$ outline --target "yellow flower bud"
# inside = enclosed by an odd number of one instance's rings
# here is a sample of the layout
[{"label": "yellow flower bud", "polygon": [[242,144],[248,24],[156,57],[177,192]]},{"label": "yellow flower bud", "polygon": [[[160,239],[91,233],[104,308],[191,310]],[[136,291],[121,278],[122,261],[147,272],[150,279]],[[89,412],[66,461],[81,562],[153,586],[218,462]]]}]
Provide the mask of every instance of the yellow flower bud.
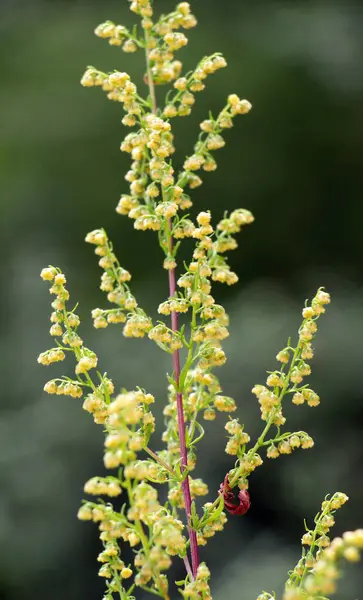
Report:
[{"label": "yellow flower bud", "polygon": [[122,48],[125,53],[133,53],[137,51],[137,45],[134,41],[129,39],[124,42]]},{"label": "yellow flower bud", "polygon": [[350,562],[357,562],[360,560],[360,556],[359,552],[356,548],[352,546],[348,546],[348,547],[344,549],[343,554],[344,558]]},{"label": "yellow flower bud", "polygon": [[40,276],[45,281],[52,281],[57,273],[56,269],[52,268],[54,267],[48,267],[50,268],[46,268],[42,269]]}]

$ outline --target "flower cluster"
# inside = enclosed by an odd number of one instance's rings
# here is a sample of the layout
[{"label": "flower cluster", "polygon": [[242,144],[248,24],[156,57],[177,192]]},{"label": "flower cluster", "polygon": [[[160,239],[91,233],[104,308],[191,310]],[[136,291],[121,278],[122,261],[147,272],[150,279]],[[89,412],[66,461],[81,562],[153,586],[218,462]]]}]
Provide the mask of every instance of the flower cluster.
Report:
[{"label": "flower cluster", "polygon": [[[98,408],[103,415],[106,404],[103,398],[113,392],[113,383],[105,376],[101,376],[101,383],[97,387],[91,380],[89,372],[97,367],[98,359],[96,354],[84,345],[83,340],[77,331],[81,321],[74,311],[67,310],[67,302],[70,298],[69,291],[65,288],[66,278],[59,268],[49,267],[42,270],[41,275],[42,279],[51,283],[50,293],[57,296],[51,305],[54,310],[51,315],[52,325],[50,329],[51,336],[60,338],[61,342],[57,340],[58,347],[39,354],[38,362],[46,366],[54,362],[64,360],[67,351],[74,354],[76,361],[75,373],[76,379],[66,377],[50,380],[45,384],[44,389],[48,394],[66,395],[76,398],[81,397],[85,388],[90,387],[94,395],[99,397],[99,405],[88,412],[97,412]],[[104,421],[98,414],[100,418],[99,423]]]},{"label": "flower cluster", "polygon": [[97,26],[95,30],[95,34],[99,37],[103,39],[108,39],[110,46],[121,46],[125,53],[130,53],[137,51],[138,46],[137,42],[127,28],[122,25],[116,25],[111,21],[107,21]]},{"label": "flower cluster", "polygon": [[[134,227],[139,230],[163,231],[161,244],[166,254],[166,264],[174,265],[174,255],[169,256],[170,246],[169,241],[168,220],[177,216],[178,211],[188,209],[191,205],[190,197],[184,192],[187,185],[192,189],[200,185],[203,180],[194,172],[202,168],[207,172],[216,169],[216,163],[211,153],[226,144],[221,135],[222,130],[231,127],[234,115],[247,113],[252,108],[248,101],[239,99],[236,95],[230,95],[226,106],[215,120],[204,121],[201,125],[202,132],[199,140],[194,149],[194,154],[184,162],[184,170],[176,180],[170,157],[174,153],[173,136],[169,120],[172,116],[189,114],[194,100],[193,92],[203,89],[202,79],[227,64],[221,55],[216,54],[202,60],[194,72],[187,78],[179,77],[174,85],[176,92],[174,98],[170,99],[162,112],[157,116],[138,95],[136,87],[131,81],[127,73],[115,72],[108,75],[92,67],[88,68],[81,81],[83,86],[101,86],[107,93],[109,99],[122,102],[126,113],[123,122],[126,126],[139,126],[138,130],[127,135],[121,145],[121,150],[130,154],[133,162],[125,177],[130,185],[130,193],[122,195],[116,209],[118,213],[127,215],[134,220]],[[162,24],[162,44],[147,52],[151,65],[149,76],[156,68],[161,83],[166,72],[170,72],[172,50],[185,39],[183,34],[169,32],[163,33],[167,17]],[[172,234],[177,239],[193,234],[195,227],[177,217]],[[108,21],[101,29],[109,34],[111,26]],[[219,246],[228,249],[228,240]],[[151,40],[149,30],[147,51]],[[163,44],[167,44],[167,50],[163,49]],[[156,26],[155,33],[160,30]],[[223,269],[223,261],[219,266]],[[236,215],[237,223],[240,218]]]},{"label": "flower cluster", "polygon": [[121,267],[115,254],[111,243],[105,231],[101,229],[90,232],[86,237],[86,242],[96,245],[95,251],[96,255],[100,256],[99,265],[104,271],[102,275],[100,289],[107,293],[107,298],[110,303],[114,304],[118,307],[114,309],[103,309],[97,308],[92,311],[92,315],[95,328],[105,328],[111,323],[124,323],[123,332],[124,336],[129,337],[144,337],[152,327],[152,321],[138,305],[127,284],[131,277],[130,273]]},{"label": "flower cluster", "polygon": [[125,126],[132,126],[136,124],[136,117],[141,114],[142,110],[139,103],[138,98],[137,89],[134,83],[130,80],[130,76],[126,73],[117,71],[107,74],[93,67],[88,67],[81,80],[81,84],[85,87],[99,87],[107,93],[107,99],[122,103],[126,114],[123,120]]},{"label": "flower cluster", "polygon": [[209,570],[205,563],[201,563],[198,567],[195,579],[186,585],[181,591],[184,598],[188,598],[192,600],[197,600],[201,597],[205,600],[211,600],[212,598],[210,593],[209,580],[211,575]]},{"label": "flower cluster", "polygon": [[[286,422],[282,412],[282,403],[285,396],[292,393],[293,398],[300,393],[310,406],[316,406],[319,402],[318,396],[305,385],[301,385],[303,377],[310,374],[310,368],[304,360],[312,357],[311,341],[312,337],[307,341],[302,338],[301,332],[307,328],[314,329],[314,335],[317,329],[316,320],[325,310],[324,306],[330,302],[330,296],[320,288],[311,303],[311,307],[305,307],[303,311],[304,320],[299,330],[299,340],[297,345],[294,349],[290,344],[276,356],[282,364],[282,368],[269,374],[266,381],[266,385],[255,385],[252,391],[257,397],[260,405],[262,421],[266,421],[265,429],[252,448],[247,449],[246,445],[250,442],[250,437],[236,419],[230,420],[225,427],[230,435],[225,450],[227,454],[239,457],[235,467],[230,471],[223,484],[225,489],[232,495],[231,489],[237,485],[243,491],[248,489],[248,479],[252,472],[263,463],[259,450],[266,446],[268,458],[276,458],[284,454],[290,454],[296,448],[308,449],[314,445],[313,439],[304,431],[281,433],[280,428]],[[272,439],[266,439],[270,430],[275,425],[277,432]],[[314,314],[307,314],[307,308],[314,310]],[[226,397],[216,395],[217,401]],[[229,406],[227,400],[225,406]],[[215,406],[221,410],[215,402]],[[314,326],[309,325],[310,321]]]},{"label": "flower cluster", "polygon": [[335,524],[334,513],[349,500],[345,494],[337,492],[330,498],[326,497],[321,506],[321,510],[314,519],[315,525],[314,529],[310,529],[305,525],[306,531],[302,538],[302,543],[307,549],[289,575],[289,579],[286,583],[283,600],[307,600],[322,594],[330,594],[336,592],[336,583],[339,573],[336,563],[341,557],[354,561],[359,559],[358,549],[360,537],[360,547],[363,548],[363,536],[349,531],[341,538],[337,538],[331,542],[327,534]]},{"label": "flower cluster", "polygon": [[[345,532],[342,537],[335,538],[326,549],[321,552],[312,572],[307,576],[304,586],[306,594],[303,598],[313,595],[330,594],[335,593],[337,589],[337,581],[341,575],[341,573],[338,565],[340,560],[344,559],[350,562],[357,562],[360,558],[360,553],[363,549],[363,529]],[[287,600],[292,600],[287,597]]]},{"label": "flower cluster", "polygon": [[[192,156],[185,160],[183,170],[177,178],[170,159],[175,151],[173,134],[169,120],[176,116],[188,116],[195,101],[194,93],[204,90],[206,78],[227,65],[225,59],[218,53],[202,59],[194,70],[185,77],[181,75],[181,63],[174,58],[174,53],[187,43],[186,35],[176,30],[193,26],[197,23],[188,3],[181,2],[173,12],[154,23],[151,2],[131,3],[131,10],[142,17],[144,39],[109,21],[100,25],[95,34],[128,51],[142,46],[146,52],[148,70],[145,78],[150,90],[150,101],[143,101],[127,73],[117,72],[106,74],[90,66],[80,82],[87,87],[98,86],[107,92],[108,98],[122,103],[126,114],[123,120],[124,125],[138,128],[121,142],[121,150],[131,155],[132,165],[125,178],[129,185],[129,193],[121,196],[116,212],[132,219],[136,230],[157,230],[160,244],[165,256],[164,267],[174,275],[178,245],[172,241],[192,236],[197,242],[188,271],[178,279],[179,294],[172,290],[169,298],[160,304],[158,311],[160,315],[172,317],[172,328],[162,321],[153,325],[150,318],[138,307],[128,287],[129,273],[120,267],[106,234],[102,229],[89,233],[85,241],[95,244],[100,266],[105,270],[100,284],[111,303],[116,304],[116,309],[95,309],[92,314],[96,328],[104,328],[110,323],[124,323],[123,334],[142,338],[145,334],[160,347],[174,356],[184,347],[188,350],[188,358],[183,370],[183,380],[175,381],[169,387],[169,403],[164,412],[167,419],[163,439],[168,448],[156,456],[160,463],[156,469],[154,462],[137,460],[133,453],[145,446],[146,440],[144,419],[148,420],[148,433],[154,429],[153,418],[139,407],[136,412],[140,420],[132,434],[126,433],[124,415],[118,425],[122,432],[108,431],[105,465],[112,467],[123,465],[127,476],[134,481],[164,481],[168,469],[174,474],[167,498],[175,508],[187,508],[184,485],[178,476],[181,447],[179,443],[178,403],[183,395],[185,416],[189,427],[187,459],[189,469],[195,468],[195,445],[205,434],[198,420],[200,412],[206,421],[214,419],[216,411],[231,412],[237,409],[233,399],[222,394],[218,379],[210,372],[214,367],[224,364],[226,357],[220,343],[228,336],[228,318],[223,308],[216,304],[211,292],[212,282],[235,283],[239,278],[229,268],[223,253],[238,247],[233,235],[254,218],[246,209],[235,210],[213,229],[209,212],[201,212],[195,222],[179,213],[192,205],[186,187],[193,189],[203,183],[196,170],[213,171],[217,165],[211,153],[225,145],[221,132],[231,127],[234,115],[247,113],[252,105],[232,94],[218,117],[202,123],[200,135]],[[165,107],[156,113],[154,85],[172,82],[174,90],[167,96]],[[175,327],[175,315],[189,312],[193,315],[189,338]],[[198,534],[201,544],[223,526],[223,518],[219,523],[204,523]],[[189,477],[187,481],[190,497],[206,494],[208,490],[203,481]],[[107,410],[107,425],[114,428],[113,401]],[[110,446],[120,434],[123,446],[114,451]],[[93,410],[93,396],[88,403]]]},{"label": "flower cluster", "polygon": [[[265,385],[255,385],[252,390],[259,402],[262,420],[279,427],[286,422],[282,412],[282,401],[287,394],[292,395],[292,402],[297,405],[305,402],[311,407],[319,406],[320,400],[318,395],[304,383],[304,378],[311,374],[311,367],[306,361],[314,357],[311,342],[317,331],[317,319],[325,310],[325,305],[330,302],[330,295],[320,288],[310,305],[303,309],[303,322],[299,330],[299,338],[297,347],[287,346],[277,354],[276,358],[282,364],[281,369],[269,373]],[[268,447],[268,454],[269,458],[275,458],[280,454],[289,454],[293,449],[298,447],[307,448],[313,445],[312,439],[303,432],[286,436],[277,436],[274,442],[278,442],[277,448],[272,442]]]},{"label": "flower cluster", "polygon": [[155,326],[149,331],[148,336],[149,338],[157,343],[159,347],[171,353],[183,347],[183,342],[180,335],[168,327],[164,323],[160,323]]},{"label": "flower cluster", "polygon": [[194,153],[184,161],[184,171],[180,179],[192,182],[192,187],[196,187],[202,183],[201,179],[193,173],[202,169],[207,172],[216,170],[217,165],[212,153],[213,152],[225,146],[225,141],[222,135],[223,130],[233,128],[233,118],[238,115],[246,114],[251,110],[252,106],[249,101],[240,98],[234,94],[229,96],[226,105],[215,119],[211,116],[208,120],[204,120],[200,125],[201,133],[198,141],[194,147]]},{"label": "flower cluster", "polygon": [[69,380],[66,378],[62,379],[54,379],[47,382],[44,387],[44,391],[50,394],[64,395],[76,398],[80,398],[83,394],[82,387],[76,383],[72,383],[72,380]]},{"label": "flower cluster", "polygon": [[119,496],[121,494],[122,490],[120,485],[118,479],[109,477],[108,478],[102,477],[93,477],[87,482],[84,487],[84,491],[88,494],[97,495],[105,495],[111,497]]},{"label": "flower cluster", "polygon": [[[179,508],[185,508],[185,501],[183,495],[182,488],[181,484],[176,483],[170,487],[168,494],[168,499],[172,506]],[[208,488],[206,484],[200,479],[193,479],[190,475],[188,479],[189,481],[190,490],[192,501],[198,496],[203,496],[208,494]],[[195,465],[188,465],[189,469],[194,468]]]},{"label": "flower cluster", "polygon": [[[250,213],[241,209],[224,218],[225,228],[217,226],[216,235],[211,223],[211,216],[209,212],[200,212],[196,220],[198,226],[193,229],[192,236],[197,240],[192,260],[189,264],[187,270],[177,281],[177,285],[181,291],[164,302],[159,307],[159,312],[166,315],[191,311],[191,328],[189,340],[184,338],[184,344],[188,349],[188,358],[184,369],[185,377],[183,381],[183,398],[186,420],[192,424],[189,431],[190,447],[197,433],[198,440],[204,431],[198,423],[198,416],[201,412],[205,420],[213,420],[217,410],[223,412],[232,412],[236,410],[236,405],[233,399],[220,393],[222,391],[217,378],[211,371],[215,367],[224,364],[226,358],[221,342],[229,336],[228,328],[229,320],[224,308],[216,303],[211,293],[212,281],[223,281],[231,284],[238,278],[229,269],[225,260],[218,252],[227,250],[219,247],[225,235],[227,221],[235,234],[254,219]],[[177,389],[172,385],[169,389],[169,403],[164,410],[164,414],[170,418],[162,439],[168,443],[168,449],[171,454],[175,453],[175,437],[177,433],[177,425],[175,417],[177,412]]]},{"label": "flower cluster", "polygon": [[220,509],[224,507],[224,502],[218,506],[218,502],[206,502],[203,506],[204,516],[198,524],[198,531],[197,538],[198,546],[205,546],[210,538],[214,537],[216,533],[222,531],[227,521],[227,517],[225,512]]},{"label": "flower cluster", "polygon": [[38,360],[39,364],[41,364],[47,366],[55,362],[62,361],[65,359],[65,354],[61,349],[57,348],[53,348],[44,352],[39,355]]},{"label": "flower cluster", "polygon": [[[142,480],[148,480],[154,483],[158,483],[160,484],[168,482],[168,470],[160,464],[154,461],[150,460],[136,460],[130,462],[125,466],[124,473],[125,477],[129,479]],[[160,458],[157,459],[161,460]]]},{"label": "flower cluster", "polygon": [[163,515],[163,510],[162,510],[154,515],[153,533],[155,542],[166,549],[167,553],[170,555],[181,555],[184,553],[186,546],[186,540],[182,533],[184,526],[180,520],[176,519],[169,513]]},{"label": "flower cluster", "polygon": [[[99,524],[100,538],[104,548],[98,557],[98,561],[103,563],[99,572],[99,576],[106,578],[107,592],[106,600],[113,599],[113,592],[122,592],[126,597],[127,591],[124,586],[126,580],[133,576],[133,570],[122,561],[120,556],[121,552],[118,542],[120,538],[132,548],[140,547],[134,561],[134,567],[138,571],[135,577],[136,585],[145,586],[151,581],[157,590],[167,593],[167,582],[161,572],[167,570],[171,564],[170,558],[160,546],[154,546],[150,549],[143,526],[140,521],[115,511],[111,505],[97,504],[87,502],[81,506],[78,512],[78,518],[85,521],[89,520]],[[157,509],[161,508],[157,503]],[[143,493],[144,499],[147,494]]]},{"label": "flower cluster", "polygon": [[105,440],[105,448],[104,463],[107,468],[115,468],[121,465],[125,465],[136,458],[136,452],[141,451],[154,428],[154,420],[152,415],[149,411],[149,405],[154,402],[154,397],[150,394],[145,393],[141,391],[134,391],[132,392],[124,392],[118,395],[108,406],[108,417],[107,421],[108,429],[108,433]]},{"label": "flower cluster", "polygon": [[300,431],[292,434],[285,434],[279,437],[279,441],[275,440],[269,444],[266,452],[266,456],[273,459],[277,458],[281,455],[286,454],[291,454],[293,450],[298,449],[296,448],[308,449],[313,447],[314,443],[313,439],[305,432]]},{"label": "flower cluster", "polygon": [[[225,146],[225,132],[233,126],[235,117],[250,112],[251,102],[231,93],[219,114],[203,120],[192,153],[183,160],[181,171],[176,170],[173,156],[176,151],[171,119],[190,115],[198,93],[204,90],[206,78],[228,64],[219,52],[203,58],[192,71],[183,74],[183,66],[175,54],[189,42],[184,32],[197,24],[188,2],[179,2],[173,11],[156,19],[151,0],[130,0],[130,10],[141,18],[141,32],[107,21],[97,27],[94,34],[130,54],[141,48],[145,53],[148,96],[143,98],[127,72],[117,71],[107,73],[89,66],[80,81],[84,87],[100,87],[110,100],[121,103],[125,113],[121,123],[130,129],[119,148],[130,156],[131,165],[125,177],[128,193],[122,193],[115,211],[132,219],[135,230],[156,232],[162,253],[163,267],[168,271],[169,291],[157,308],[162,320],[155,322],[139,306],[130,288],[131,274],[121,266],[104,229],[91,230],[85,241],[94,245],[102,272],[100,287],[112,308],[96,308],[91,313],[96,330],[112,324],[121,324],[124,337],[147,338],[172,355],[173,369],[168,378],[168,401],[163,410],[165,429],[162,435],[163,448],[156,452],[149,446],[156,424],[151,408],[155,396],[141,389],[115,391],[113,381],[99,371],[97,354],[85,346],[79,332],[80,318],[66,306],[70,297],[63,272],[53,266],[42,270],[41,277],[50,283],[50,292],[53,296],[50,333],[57,345],[40,354],[38,361],[42,366],[65,360],[67,353],[75,357],[74,376],[51,379],[43,387],[47,393],[83,398],[83,407],[104,430],[104,468],[116,472],[87,480],[83,491],[92,496],[106,496],[108,500],[85,501],[79,510],[78,518],[98,524],[103,548],[97,559],[101,564],[99,574],[106,582],[105,600],[117,598],[133,600],[136,587],[166,600],[170,599],[167,573],[175,556],[184,562],[186,576],[177,584],[183,598],[211,600],[209,568],[199,561],[199,548],[224,527],[228,515],[244,515],[250,506],[249,477],[263,462],[263,448],[270,459],[314,446],[312,438],[305,431],[281,432],[286,420],[281,408],[287,396],[297,405],[317,406],[321,399],[304,381],[311,374],[312,343],[317,331],[317,321],[331,299],[322,287],[305,309],[296,347],[289,342],[275,357],[282,367],[268,373],[265,384],[252,388],[259,402],[264,429],[254,443],[238,419],[228,415],[226,452],[235,463],[225,476],[214,500],[205,502],[199,515],[194,499],[208,495],[208,486],[196,472],[198,443],[206,433],[201,422],[215,420],[217,412],[234,413],[238,408],[234,399],[224,394],[214,369],[227,361],[222,342],[229,337],[229,319],[223,306],[217,303],[212,292],[214,283],[236,284],[239,276],[229,266],[226,253],[238,247],[236,235],[255,220],[251,212],[243,207],[224,214],[215,223],[209,210],[202,210],[195,216],[183,213],[192,207],[192,190],[203,184],[201,174],[217,169],[215,152]],[[361,531],[349,532],[331,542],[327,534],[334,523],[333,514],[348,498],[342,493],[324,501],[313,530],[307,529],[301,541],[307,548],[287,581],[284,600],[311,600],[318,594],[334,593],[339,572],[336,563],[342,557],[355,562],[363,545]],[[188,237],[193,243],[192,253],[180,271],[179,245]],[[135,556],[132,565],[124,561],[120,541],[130,546]],[[171,84],[164,102],[158,105],[156,85]],[[163,505],[157,486],[161,484],[168,484]],[[263,591],[257,600],[269,600],[275,596]],[[114,507],[110,499],[122,497],[121,507]]]},{"label": "flower cluster", "polygon": [[[200,414],[207,421],[214,420],[216,416],[216,411],[223,412],[234,412],[237,408],[233,398],[220,394],[221,388],[217,377],[210,372],[210,367],[203,370],[199,364],[195,369],[190,369],[184,384],[184,398],[183,403],[186,423],[189,423],[188,434],[188,469],[194,469],[196,464],[196,457],[193,449],[197,442],[201,440],[204,435],[204,428],[198,420]],[[177,416],[177,395],[174,385],[169,385],[169,401],[163,412],[166,418],[167,427],[162,436],[163,441],[167,443],[167,451],[165,455],[169,463],[174,465],[178,462],[179,445],[176,441],[178,433]],[[184,506],[180,486],[173,487],[169,494],[169,500],[175,499],[178,506]],[[192,496],[195,484],[192,479],[190,483]],[[195,495],[204,495],[204,493],[196,492]],[[178,490],[178,497],[176,500],[176,490]]]},{"label": "flower cluster", "polygon": [[225,450],[227,454],[234,455],[243,455],[246,444],[250,442],[250,437],[247,433],[243,431],[243,426],[239,423],[238,419],[231,419],[226,423],[225,428],[230,435]]},{"label": "flower cluster", "polygon": [[[194,94],[205,89],[205,85],[204,81],[209,75],[213,74],[218,70],[227,66],[227,62],[219,52],[213,55],[203,58],[192,73],[188,76],[179,77],[174,83],[175,95],[168,94],[167,99],[167,103],[163,111],[163,116],[169,119],[178,116],[187,116],[191,113],[192,107],[195,102],[195,98]],[[159,52],[155,49],[154,53]]]}]

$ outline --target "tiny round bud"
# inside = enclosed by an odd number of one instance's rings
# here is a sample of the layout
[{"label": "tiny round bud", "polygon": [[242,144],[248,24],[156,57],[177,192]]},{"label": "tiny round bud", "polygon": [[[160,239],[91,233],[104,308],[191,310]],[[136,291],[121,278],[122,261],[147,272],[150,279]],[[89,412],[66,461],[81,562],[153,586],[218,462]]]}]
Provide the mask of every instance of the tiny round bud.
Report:
[{"label": "tiny round bud", "polygon": [[212,120],[205,120],[200,124],[200,128],[205,132],[210,133],[214,130],[214,124]]},{"label": "tiny round bud", "polygon": [[312,438],[309,436],[305,436],[305,437],[301,439],[301,448],[306,449],[312,448],[314,446],[314,442]]},{"label": "tiny round bud", "polygon": [[55,394],[57,391],[57,385],[55,381],[50,381],[46,383],[43,390],[50,394]]},{"label": "tiny round bud", "polygon": [[96,329],[102,328],[106,328],[108,324],[107,320],[105,317],[101,316],[96,318],[95,318],[93,324]]},{"label": "tiny round bud", "polygon": [[190,12],[190,4],[187,2],[181,2],[176,7],[178,12],[185,16],[189,14]]},{"label": "tiny round bud", "polygon": [[212,421],[215,420],[216,416],[216,411],[212,408],[208,408],[204,411],[203,416],[203,418],[208,421]]},{"label": "tiny round bud", "polygon": [[202,226],[209,225],[211,218],[211,214],[208,212],[202,212],[198,214],[197,218],[197,222]]},{"label": "tiny round bud", "polygon": [[163,112],[164,117],[168,118],[172,118],[177,116],[178,112],[175,106],[171,104],[166,106]]},{"label": "tiny round bud", "polygon": [[93,516],[93,513],[91,508],[86,504],[83,504],[79,509],[77,515],[78,519],[83,520],[92,520]]},{"label": "tiny round bud", "polygon": [[330,297],[330,295],[326,292],[322,290],[319,290],[314,299],[314,301],[318,304],[329,304],[331,300]]},{"label": "tiny round bud", "polygon": [[123,45],[122,48],[122,50],[126,53],[133,53],[137,51],[137,46],[135,42],[131,40],[126,40]]},{"label": "tiny round bud", "polygon": [[267,453],[267,457],[273,459],[278,458],[280,454],[279,450],[278,450],[274,444],[273,444],[268,448]]},{"label": "tiny round bud", "polygon": [[236,108],[238,114],[246,114],[252,109],[252,105],[249,101],[244,99],[240,101]]},{"label": "tiny round bud", "polygon": [[356,547],[350,546],[345,549],[344,548],[343,554],[344,558],[350,562],[357,562],[360,560],[360,556],[359,552]]},{"label": "tiny round bud", "polygon": [[290,445],[292,448],[296,448],[300,447],[301,443],[300,438],[296,435],[292,435],[289,440]]},{"label": "tiny round bud", "polygon": [[314,317],[315,316],[315,312],[313,308],[311,307],[305,307],[302,312],[303,318],[306,319],[310,319]]},{"label": "tiny round bud", "polygon": [[291,454],[292,450],[292,448],[289,442],[290,441],[283,440],[285,441],[280,442],[278,446],[278,450],[280,453],[281,454]]},{"label": "tiny round bud", "polygon": [[46,268],[42,269],[40,276],[45,281],[52,281],[56,275],[57,273],[56,269],[52,268],[54,267],[48,267],[50,268]]},{"label": "tiny round bud", "polygon": [[211,575],[210,571],[206,565],[205,563],[201,563],[198,567],[197,572],[197,579],[209,579]]},{"label": "tiny round bud", "polygon": [[292,401],[295,405],[299,405],[304,403],[305,399],[304,400],[304,395],[300,392],[296,392],[293,396]]},{"label": "tiny round bud", "polygon": [[306,532],[302,537],[301,542],[303,545],[307,545],[309,546],[312,544],[313,538],[311,532]]},{"label": "tiny round bud", "polygon": [[232,95],[229,95],[227,100],[229,105],[233,107],[237,106],[238,105],[240,101],[239,97],[235,94],[230,94]]}]

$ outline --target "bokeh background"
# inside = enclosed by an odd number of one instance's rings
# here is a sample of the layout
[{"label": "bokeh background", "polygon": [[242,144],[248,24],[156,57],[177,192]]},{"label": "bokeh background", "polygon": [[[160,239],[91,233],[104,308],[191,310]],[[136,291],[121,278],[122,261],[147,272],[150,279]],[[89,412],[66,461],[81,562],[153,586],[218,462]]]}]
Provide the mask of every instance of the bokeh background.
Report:
[{"label": "bokeh background", "polygon": [[[363,419],[362,377],[363,361],[363,200],[363,3],[346,0],[245,1],[195,0],[193,7],[201,25],[190,33],[190,45],[182,51],[188,70],[203,56],[218,50],[224,52],[230,66],[208,80],[207,91],[200,95],[192,116],[175,124],[180,161],[192,148],[200,123],[210,108],[216,112],[231,91],[249,99],[255,107],[248,117],[237,119],[226,146],[217,156],[219,167],[194,194],[195,211],[211,207],[217,219],[225,210],[243,206],[253,211],[257,221],[243,233],[239,249],[230,258],[241,279],[233,289],[218,288],[216,294],[231,316],[232,334],[226,344],[229,360],[219,372],[225,392],[238,400],[238,415],[253,436],[261,429],[258,406],[249,389],[256,383],[264,383],[265,371],[275,369],[275,354],[298,328],[302,303],[322,284],[332,293],[333,303],[320,323],[311,384],[322,397],[321,407],[286,409],[291,428],[307,429],[315,439],[315,449],[265,463],[251,478],[252,508],[245,518],[230,518],[225,530],[201,553],[213,570],[214,598],[254,599],[262,589],[280,593],[287,574],[298,558],[304,516],[311,522],[324,496],[337,490],[347,492],[351,502],[338,514],[335,534],[363,525],[362,447]],[[0,11],[0,58],[1,296],[0,356],[1,372],[0,468],[0,600],[95,600],[102,597],[103,583],[97,576],[96,556],[99,546],[96,527],[75,520],[85,479],[102,472],[102,433],[75,400],[47,396],[41,389],[51,374],[36,364],[37,354],[49,346],[48,326],[49,302],[47,288],[39,278],[40,269],[50,263],[61,266],[68,275],[73,301],[79,301],[83,334],[119,387],[144,386],[163,402],[169,358],[147,341],[125,340],[116,326],[100,332],[92,329],[88,311],[105,301],[98,287],[99,269],[90,247],[83,243],[86,232],[101,225],[108,230],[123,265],[133,273],[134,289],[140,303],[155,314],[155,306],[167,296],[166,282],[154,234],[134,232],[131,221],[114,213],[120,193],[127,191],[123,177],[129,158],[118,151],[123,132],[119,105],[106,102],[103,93],[81,89],[79,78],[89,63],[105,70],[125,69],[142,82],[142,56],[126,54],[91,35],[95,26],[107,18],[127,25],[132,17],[124,0],[1,0]],[[223,417],[208,425],[197,470],[208,482],[212,499],[231,462],[224,451]],[[350,566],[337,599],[363,598],[362,566]],[[156,0],[161,10],[168,10],[175,4],[170,0]]]}]

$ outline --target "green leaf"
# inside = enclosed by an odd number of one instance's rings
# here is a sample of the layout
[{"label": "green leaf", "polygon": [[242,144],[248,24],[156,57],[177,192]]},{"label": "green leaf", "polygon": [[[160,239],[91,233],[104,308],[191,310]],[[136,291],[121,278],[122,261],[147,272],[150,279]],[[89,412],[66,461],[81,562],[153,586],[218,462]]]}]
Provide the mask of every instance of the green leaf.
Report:
[{"label": "green leaf", "polygon": [[200,526],[200,522],[199,517],[196,511],[196,506],[194,500],[191,505],[191,524],[194,530],[198,530],[198,529]]},{"label": "green leaf", "polygon": [[175,257],[179,248],[179,247],[181,243],[180,241],[176,243],[173,250],[173,257]]},{"label": "green leaf", "polygon": [[177,389],[177,385],[174,378],[168,374],[167,375],[167,379],[170,385],[171,384],[174,388],[176,391]]},{"label": "green leaf", "polygon": [[205,521],[204,517],[208,514],[208,510],[206,510],[202,520],[201,519],[201,523],[204,527],[204,525],[217,521],[219,519],[222,512],[224,508],[224,504],[223,497],[224,496],[220,495],[219,504],[217,508],[210,514],[209,515]]},{"label": "green leaf", "polygon": [[205,435],[205,431],[201,424],[196,421],[195,420],[195,425],[199,430],[200,434],[197,438],[193,439],[190,443],[190,447],[192,447],[200,441],[204,436]]},{"label": "green leaf", "polygon": [[182,472],[181,470],[181,466],[179,471],[180,473],[180,482],[182,483],[188,476],[190,472],[191,471],[187,468],[185,466]]}]

